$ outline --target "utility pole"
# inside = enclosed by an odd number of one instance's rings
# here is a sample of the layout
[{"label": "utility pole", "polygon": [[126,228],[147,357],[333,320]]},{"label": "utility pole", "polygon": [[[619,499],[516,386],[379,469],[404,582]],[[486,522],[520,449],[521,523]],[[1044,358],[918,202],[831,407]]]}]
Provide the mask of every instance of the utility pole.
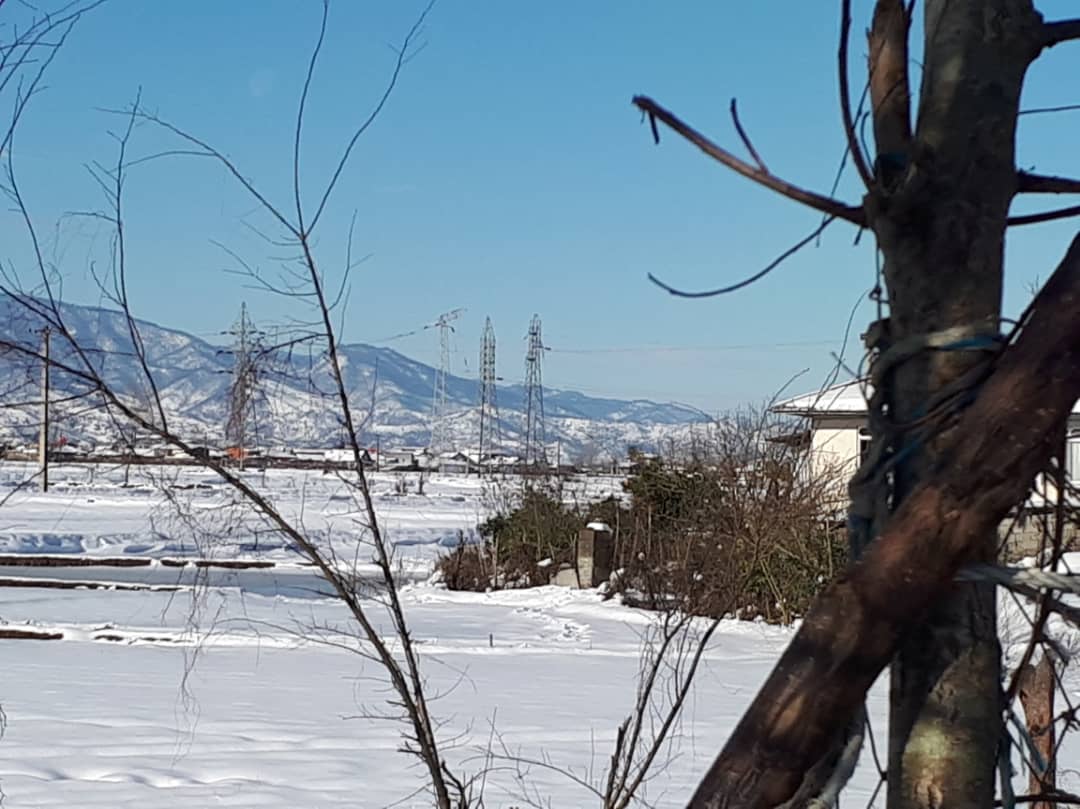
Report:
[{"label": "utility pole", "polygon": [[41,479],[42,491],[47,492],[49,485],[49,459],[50,403],[50,329],[47,325],[42,331],[43,341],[43,355],[42,380],[41,384],[42,404],[41,423],[39,437],[39,461],[41,469]]}]

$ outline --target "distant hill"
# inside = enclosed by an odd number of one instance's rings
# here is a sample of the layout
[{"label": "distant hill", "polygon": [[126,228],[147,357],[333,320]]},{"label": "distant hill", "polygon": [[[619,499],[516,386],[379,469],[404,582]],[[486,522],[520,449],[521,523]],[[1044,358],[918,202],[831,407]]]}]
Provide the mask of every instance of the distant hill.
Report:
[{"label": "distant hill", "polygon": [[[586,456],[623,456],[630,445],[653,451],[669,440],[681,441],[708,419],[700,411],[676,404],[594,397],[573,391],[544,388],[546,434],[551,452],[574,461]],[[351,404],[362,418],[363,439],[370,444],[425,446],[429,441],[435,369],[388,348],[358,343],[341,346],[340,357]],[[186,333],[140,320],[138,329],[167,414],[192,438],[213,442],[223,439],[233,358],[227,349]],[[343,437],[325,359],[303,343],[267,352],[260,364],[259,394],[256,407],[260,445],[333,446]],[[93,347],[91,359],[115,389],[142,401],[149,401],[124,316],[115,310],[67,304],[62,307],[65,321],[83,346]],[[11,406],[36,397],[38,371],[10,353],[0,357],[0,367],[7,384],[0,386],[0,429],[28,440],[35,434],[37,414],[33,406]],[[78,381],[53,373],[57,428],[74,440],[112,441],[116,428],[107,415],[87,407],[86,401],[61,401],[81,390]],[[447,435],[457,448],[474,448],[477,442],[479,381],[450,375],[447,380]],[[520,384],[500,386],[497,391],[500,420],[494,433],[506,451],[518,451],[523,428],[526,390]],[[8,300],[0,301],[0,331],[7,340],[34,345],[41,322]],[[53,341],[55,357],[71,360],[60,341]]]}]

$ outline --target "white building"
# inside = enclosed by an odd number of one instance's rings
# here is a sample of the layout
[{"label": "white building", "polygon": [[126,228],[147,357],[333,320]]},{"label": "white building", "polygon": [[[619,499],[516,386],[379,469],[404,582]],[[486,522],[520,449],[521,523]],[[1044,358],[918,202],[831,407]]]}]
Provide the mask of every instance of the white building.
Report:
[{"label": "white building", "polygon": [[[809,468],[813,475],[837,474],[842,480],[850,477],[869,445],[867,398],[872,394],[867,382],[852,381],[776,403],[772,408],[775,413],[807,418],[809,425]],[[1080,402],[1074,407],[1068,423],[1066,470],[1071,480],[1080,481]]]},{"label": "white building", "polygon": [[397,449],[386,449],[380,450],[379,457],[379,466],[382,471],[386,471],[411,470],[416,468],[416,450],[409,448],[399,448]]},{"label": "white building", "polygon": [[434,470],[441,473],[460,474],[466,474],[475,470],[476,466],[464,452],[449,451],[438,454],[434,460]]}]

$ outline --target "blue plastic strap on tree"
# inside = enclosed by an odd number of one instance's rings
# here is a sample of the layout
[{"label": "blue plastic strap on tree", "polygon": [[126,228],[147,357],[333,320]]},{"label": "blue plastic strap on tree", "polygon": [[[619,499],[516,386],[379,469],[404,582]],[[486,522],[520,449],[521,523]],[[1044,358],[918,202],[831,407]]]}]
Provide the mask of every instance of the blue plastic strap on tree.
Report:
[{"label": "blue plastic strap on tree", "polygon": [[937,350],[995,350],[1001,346],[1003,339],[1001,335],[976,335],[969,338],[961,339],[937,348]]},{"label": "blue plastic strap on tree", "polygon": [[1029,734],[1026,728],[1016,715],[1014,711],[1010,709],[1006,712],[1009,723],[1013,725],[1016,730],[1021,742],[1031,757],[1031,763],[1037,775],[1041,777],[1046,775],[1049,767],[1048,763]]},{"label": "blue plastic strap on tree", "polygon": [[893,465],[899,464],[908,457],[918,448],[924,444],[924,440],[916,439],[905,443],[902,447],[897,450],[890,460]]},{"label": "blue plastic strap on tree", "polygon": [[848,524],[849,530],[863,530],[868,528],[871,522],[871,520],[865,516],[856,514],[849,512],[848,519]]}]

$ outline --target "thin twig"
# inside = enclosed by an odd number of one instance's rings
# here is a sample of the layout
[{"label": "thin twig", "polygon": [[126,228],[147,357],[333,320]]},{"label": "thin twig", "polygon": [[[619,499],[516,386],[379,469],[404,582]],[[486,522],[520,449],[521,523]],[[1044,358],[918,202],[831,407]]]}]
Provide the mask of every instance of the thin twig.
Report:
[{"label": "thin twig", "polygon": [[1042,223],[1080,216],[1080,205],[1077,205],[1033,214],[1010,216],[1007,220],[1007,226],[1019,226]]},{"label": "thin twig", "polygon": [[1045,114],[1072,111],[1080,111],[1080,104],[1065,105],[1048,107],[1023,109],[1018,112],[1018,116]]},{"label": "thin twig", "polygon": [[325,37],[329,10],[329,0],[323,0],[320,27],[316,43],[311,53],[299,103],[294,138],[293,173],[294,198],[296,210],[298,231],[305,232],[301,194],[300,171],[301,141],[305,107],[315,69]]},{"label": "thin twig", "polygon": [[813,241],[834,221],[835,217],[829,216],[806,237],[785,251],[760,271],[749,277],[732,285],[712,290],[697,292],[689,292],[675,288],[662,281],[650,272],[647,278],[653,283],[673,296],[694,299],[712,297],[733,292],[746,287],[761,279],[775,269],[786,260]]},{"label": "thin twig", "polygon": [[341,156],[333,174],[327,185],[306,232],[310,233],[317,224],[358,140],[376,120],[395,88],[402,69],[408,61],[408,49],[437,0],[430,0],[418,17],[404,39],[390,77],[378,102],[361,125],[356,129]]},{"label": "thin twig", "polygon": [[739,117],[737,107],[737,99],[733,97],[730,103],[730,113],[737,132],[740,138],[761,171],[769,174],[769,170],[744,129]]}]

